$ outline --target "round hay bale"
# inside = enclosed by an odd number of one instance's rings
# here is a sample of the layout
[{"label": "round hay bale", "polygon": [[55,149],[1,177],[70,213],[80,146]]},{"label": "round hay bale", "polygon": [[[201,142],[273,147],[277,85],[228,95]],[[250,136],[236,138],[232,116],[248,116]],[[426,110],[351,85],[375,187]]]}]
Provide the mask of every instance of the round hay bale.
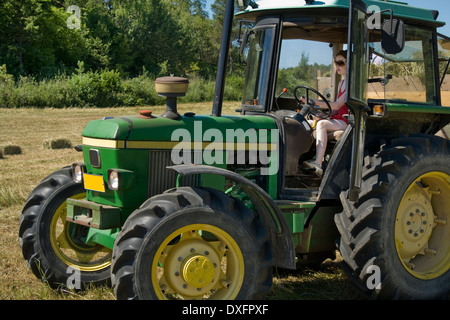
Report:
[{"label": "round hay bale", "polygon": [[15,145],[10,144],[3,147],[3,154],[6,155],[14,155],[21,154],[22,152],[21,146]]},{"label": "round hay bale", "polygon": [[70,140],[62,138],[58,139],[48,139],[43,142],[43,144],[44,148],[53,149],[57,149],[72,148],[72,144]]}]

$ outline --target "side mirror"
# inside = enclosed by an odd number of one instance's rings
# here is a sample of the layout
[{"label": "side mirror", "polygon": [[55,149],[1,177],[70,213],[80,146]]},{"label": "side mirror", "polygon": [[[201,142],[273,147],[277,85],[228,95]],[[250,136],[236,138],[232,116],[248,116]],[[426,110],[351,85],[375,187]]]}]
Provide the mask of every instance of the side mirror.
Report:
[{"label": "side mirror", "polygon": [[[392,9],[388,9],[380,11],[372,10],[379,7],[371,5],[367,9],[367,13],[369,16],[367,22],[367,26],[369,29],[380,30],[381,32],[381,44],[383,51],[387,54],[396,54],[400,52],[404,49],[405,39],[405,26],[403,21],[398,19],[393,19],[393,13]],[[390,12],[390,18],[381,25],[382,13]]]},{"label": "side mirror", "polygon": [[402,51],[404,47],[405,41],[405,29],[404,22],[401,20],[391,18],[383,23],[381,30],[381,43],[383,51],[387,54],[396,54]]}]

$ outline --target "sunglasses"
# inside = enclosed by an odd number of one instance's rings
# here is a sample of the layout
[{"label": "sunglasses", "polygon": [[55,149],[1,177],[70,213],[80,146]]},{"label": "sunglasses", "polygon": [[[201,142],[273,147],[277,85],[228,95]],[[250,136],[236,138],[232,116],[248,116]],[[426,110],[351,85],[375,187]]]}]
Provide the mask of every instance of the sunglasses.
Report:
[{"label": "sunglasses", "polygon": [[340,67],[344,66],[346,63],[346,61],[340,60],[339,61],[335,61],[335,64]]}]

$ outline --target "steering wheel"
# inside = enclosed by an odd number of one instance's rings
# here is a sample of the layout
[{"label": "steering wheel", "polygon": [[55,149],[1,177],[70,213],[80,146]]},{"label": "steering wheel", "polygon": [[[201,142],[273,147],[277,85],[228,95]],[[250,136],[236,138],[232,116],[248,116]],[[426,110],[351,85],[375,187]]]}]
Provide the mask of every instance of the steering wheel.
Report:
[{"label": "steering wheel", "polygon": [[[294,88],[294,94],[295,98],[299,104],[302,108],[300,112],[301,115],[304,116],[309,113],[320,119],[326,119],[330,118],[332,114],[332,110],[331,106],[326,98],[319,92],[315,89],[311,87],[304,85],[300,85]],[[309,91],[313,92],[319,97],[326,103],[326,107],[324,108],[317,106],[312,98],[309,98]],[[301,99],[297,95],[298,89],[306,89],[306,104],[302,103]]]}]

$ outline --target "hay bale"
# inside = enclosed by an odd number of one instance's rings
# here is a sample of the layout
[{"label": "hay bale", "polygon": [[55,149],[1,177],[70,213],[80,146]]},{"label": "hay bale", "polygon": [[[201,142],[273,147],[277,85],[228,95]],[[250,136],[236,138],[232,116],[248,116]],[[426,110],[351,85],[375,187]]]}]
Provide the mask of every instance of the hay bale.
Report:
[{"label": "hay bale", "polygon": [[21,154],[22,152],[21,146],[15,145],[10,144],[3,147],[3,154],[6,155],[14,155]]},{"label": "hay bale", "polygon": [[72,144],[70,140],[62,138],[58,139],[48,139],[43,142],[43,144],[44,148],[53,149],[57,149],[72,148]]}]

